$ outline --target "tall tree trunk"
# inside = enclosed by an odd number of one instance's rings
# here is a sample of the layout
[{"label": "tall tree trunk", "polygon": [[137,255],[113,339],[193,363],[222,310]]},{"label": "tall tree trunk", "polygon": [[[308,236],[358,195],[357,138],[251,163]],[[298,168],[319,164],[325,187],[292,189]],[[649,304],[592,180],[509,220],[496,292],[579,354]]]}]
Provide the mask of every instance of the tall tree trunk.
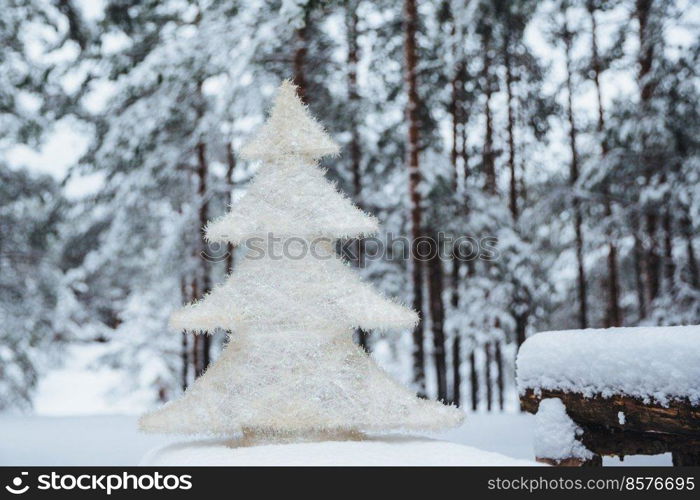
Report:
[{"label": "tall tree trunk", "polygon": [[673,292],[675,268],[673,260],[673,220],[670,210],[667,208],[665,212],[663,220],[664,236],[664,276],[666,283],[666,290],[669,295]]},{"label": "tall tree trunk", "polygon": [[[450,158],[453,172],[453,189],[456,196],[459,189],[458,159],[460,155],[460,144],[461,146],[461,156],[464,163],[463,167],[465,187],[468,174],[467,158],[465,150],[466,145],[465,134],[466,125],[464,121],[465,116],[463,109],[464,64],[462,60],[460,51],[455,47],[453,54],[455,61],[454,72],[451,83],[451,99],[450,110],[452,125],[452,146]],[[458,328],[452,331],[452,388],[451,403],[457,406],[461,405],[461,334]],[[453,250],[452,261],[452,279],[451,308],[454,314],[459,308],[459,290],[461,262],[457,257],[456,252]],[[452,23],[452,36],[456,36],[456,22]]]},{"label": "tall tree trunk", "polygon": [[528,314],[524,313],[518,313],[514,314],[515,320],[516,341],[518,348],[525,342],[526,338],[527,328]]},{"label": "tall tree trunk", "polygon": [[[656,85],[651,76],[651,71],[654,58],[654,40],[651,32],[650,17],[653,4],[653,0],[635,0],[635,13],[639,26],[639,53],[638,60],[639,70],[638,79],[640,83],[640,107],[642,116],[650,111],[651,100],[655,90]],[[645,257],[646,284],[647,300],[649,305],[658,295],[660,285],[661,265],[657,232],[658,228],[658,218],[655,207],[647,208],[646,213],[645,230],[649,242]],[[651,183],[655,168],[655,162],[647,145],[647,136],[642,136],[642,159],[647,184]]]},{"label": "tall tree trunk", "polygon": [[[448,401],[447,390],[447,373],[445,339],[444,328],[444,306],[442,297],[443,289],[443,272],[441,260],[438,251],[436,254],[431,256],[428,261],[428,270],[429,298],[435,369],[436,369],[437,391],[437,399],[444,402]],[[436,234],[433,240],[437,241]]]},{"label": "tall tree trunk", "polygon": [[498,370],[497,377],[498,398],[499,408],[500,410],[504,410],[504,394],[505,390],[504,379],[504,365],[502,356],[501,341],[499,340],[494,343],[495,348],[494,353],[495,362]]},{"label": "tall tree trunk", "polygon": [[459,332],[455,332],[452,342],[452,395],[451,402],[456,406],[460,406],[461,404],[461,340]]},{"label": "tall tree trunk", "polygon": [[[233,200],[233,185],[234,187],[233,176],[236,165],[236,160],[231,142],[230,140],[227,144],[226,156],[227,158],[227,166],[226,179],[228,190],[227,205],[231,207]],[[233,256],[234,248],[232,244],[228,242],[227,246],[226,261],[226,271],[229,275],[233,270]]]},{"label": "tall tree trunk", "polygon": [[[609,232],[608,237],[609,239],[607,261],[608,276],[606,281],[607,287],[607,302],[605,322],[605,327],[617,327],[622,326],[623,322],[622,311],[619,304],[619,282],[617,260],[617,248],[613,240],[613,235]],[[608,220],[612,214],[611,203],[607,200],[605,213]]]},{"label": "tall tree trunk", "polygon": [[493,387],[491,369],[492,360],[491,353],[491,344],[487,342],[484,346],[485,360],[485,372],[484,376],[485,380],[487,411],[492,411],[493,401]]},{"label": "tall tree trunk", "polygon": [[[197,146],[197,156],[198,160],[197,175],[198,179],[199,217],[200,228],[204,228],[208,221],[208,209],[207,186],[208,166],[206,156],[206,146],[204,142],[200,142]],[[200,352],[199,363],[194,376],[200,376],[206,369],[210,361],[210,335],[198,335]],[[210,265],[209,261],[200,254],[201,272],[201,282],[200,297],[203,297],[211,289]],[[206,247],[206,243],[203,230],[200,230],[202,252]]]},{"label": "tall tree trunk", "polygon": [[646,233],[649,243],[647,250],[645,259],[646,283],[647,296],[646,301],[649,306],[657,296],[660,288],[660,274],[661,258],[659,253],[657,233],[658,229],[658,217],[654,214],[648,213],[646,216]]},{"label": "tall tree trunk", "polygon": [[638,313],[639,319],[645,318],[647,314],[646,305],[646,295],[644,283],[643,254],[643,250],[640,235],[639,221],[638,217],[634,214],[632,224],[632,229],[634,234],[633,257],[633,263],[635,278],[636,291],[638,306]]},{"label": "tall tree trunk", "polygon": [[[565,46],[567,98],[567,113],[569,124],[569,134],[571,155],[570,174],[570,185],[573,192],[579,175],[577,142],[577,131],[574,118],[573,103],[572,63],[571,53],[573,34],[569,31],[566,16],[563,28],[563,38]],[[573,196],[573,203],[575,238],[575,244],[578,272],[578,278],[577,282],[579,309],[579,327],[583,329],[588,326],[587,307],[586,275],[584,263],[582,217],[579,198],[574,191]]]},{"label": "tall tree trunk", "polygon": [[[183,331],[181,341],[181,360],[182,364],[181,371],[181,385],[183,392],[187,389],[189,382],[189,368],[188,335],[186,331]],[[181,295],[184,303],[190,302],[185,278],[181,278]]]},{"label": "tall tree trunk", "polygon": [[491,60],[489,55],[491,39],[491,32],[489,28],[484,35],[482,42],[482,48],[484,56],[483,77],[486,86],[485,93],[486,98],[485,103],[485,132],[483,154],[483,163],[485,174],[485,191],[490,194],[495,194],[496,190],[495,156],[493,148],[493,118],[491,106],[492,96],[493,92],[491,78]]},{"label": "tall tree trunk", "polygon": [[413,253],[412,264],[413,309],[418,312],[420,319],[413,332],[413,381],[419,396],[425,396],[425,381],[423,315],[423,267],[421,259],[416,258],[416,246],[419,242],[422,234],[421,195],[419,189],[421,178],[419,167],[419,101],[417,87],[417,62],[416,35],[418,22],[416,0],[404,0],[404,25],[405,79],[408,96],[407,104],[408,136],[407,159],[409,175],[409,188]]},{"label": "tall tree trunk", "polygon": [[296,34],[296,48],[293,57],[293,81],[297,88],[297,92],[303,103],[308,104],[308,97],[307,93],[308,89],[305,71],[307,52],[308,54],[307,39],[307,25],[310,19],[307,6],[304,18],[304,25],[297,29]]},{"label": "tall tree trunk", "polygon": [[453,179],[453,189],[456,193],[458,189],[459,170],[458,165],[460,157],[463,163],[462,169],[465,183],[469,174],[468,170],[466,145],[466,112],[464,103],[465,65],[464,61],[459,59],[459,55],[455,52],[455,57],[456,61],[453,76],[451,82],[451,95],[450,110],[452,130],[451,131],[451,149],[450,158],[452,167]]},{"label": "tall tree trunk", "polygon": [[[192,350],[192,364],[194,376],[196,378],[203,372],[202,361],[202,353],[201,342],[204,335],[198,334],[193,335]],[[192,301],[200,298],[196,277],[191,280],[190,290]]]},{"label": "tall tree trunk", "polygon": [[459,127],[460,123],[459,112],[459,85],[460,85],[457,68],[455,68],[451,83],[451,98],[450,107],[451,123],[452,127],[451,132],[452,139],[450,159],[452,167],[453,183],[453,190],[456,192],[458,188],[458,180],[459,178],[457,166],[459,137]]},{"label": "tall tree trunk", "polygon": [[469,115],[466,104],[462,100],[462,104],[460,107],[460,117],[462,125],[461,128],[461,145],[460,158],[461,156],[463,175],[465,188],[466,188],[468,179],[470,178],[469,163],[468,138],[468,129]]},{"label": "tall tree trunk", "polygon": [[478,373],[476,363],[476,358],[475,349],[473,346],[469,356],[470,368],[470,385],[471,407],[473,411],[478,411],[479,393],[479,388]]},{"label": "tall tree trunk", "polygon": [[690,283],[695,290],[700,290],[700,273],[693,244],[693,239],[694,235],[692,222],[689,210],[686,206],[682,222],[682,228],[683,234],[686,244],[686,251],[687,255],[689,279]]},{"label": "tall tree trunk", "polygon": [[[606,233],[608,240],[607,273],[606,285],[607,299],[605,322],[605,327],[616,327],[622,325],[622,313],[619,304],[619,282],[617,260],[617,249],[612,231],[608,229]],[[600,80],[602,69],[598,50],[597,37],[596,2],[588,0],[587,6],[591,22],[591,40],[593,80],[596,91],[598,114],[597,130],[601,141],[601,154],[603,161],[608,153],[609,148],[605,136],[605,118]],[[612,202],[610,194],[609,182],[606,178],[603,185],[604,206],[606,219],[610,221],[612,214]]]},{"label": "tall tree trunk", "polygon": [[[515,118],[513,104],[514,99],[513,92],[513,79],[510,42],[510,37],[506,35],[503,48],[506,77],[506,81],[508,120],[507,124],[508,146],[509,151],[508,160],[508,164],[510,177],[509,200],[509,207],[513,220],[517,220],[519,211],[518,206],[518,200],[516,170],[515,145]],[[509,21],[506,30],[510,31]]]},{"label": "tall tree trunk", "polygon": [[[358,32],[358,18],[357,9],[359,1],[355,0],[348,0],[346,4],[346,27],[348,48],[347,63],[348,70],[347,79],[348,86],[347,90],[350,107],[350,128],[351,136],[349,145],[350,167],[352,179],[354,199],[357,205],[362,209],[361,192],[362,188],[361,179],[361,153],[359,127],[357,116],[360,101],[357,83],[357,67],[359,59]],[[356,332],[357,343],[365,352],[369,352],[368,334],[365,330],[358,328]],[[362,267],[363,242],[359,237],[355,243],[355,259],[358,267]]]}]

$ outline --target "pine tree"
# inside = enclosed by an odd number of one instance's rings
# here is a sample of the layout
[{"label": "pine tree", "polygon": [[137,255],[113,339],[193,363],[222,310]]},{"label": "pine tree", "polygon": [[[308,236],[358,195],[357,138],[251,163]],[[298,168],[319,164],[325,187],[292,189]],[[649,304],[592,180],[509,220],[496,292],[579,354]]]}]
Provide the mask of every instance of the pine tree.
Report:
[{"label": "pine tree", "polygon": [[281,87],[267,123],[241,151],[244,158],[263,162],[246,195],[224,216],[206,226],[207,239],[247,245],[248,252],[225,283],[214,288],[210,294],[173,315],[170,325],[175,329],[210,333],[218,328],[233,332],[220,358],[187,391],[183,397],[142,418],[141,427],[145,430],[163,432],[232,434],[240,432],[256,434],[302,434],[315,431],[334,432],[404,428],[439,428],[457,425],[463,417],[456,409],[421,399],[391,379],[352,340],[353,329],[411,328],[417,321],[416,313],[376,293],[334,254],[333,240],[376,232],[377,220],[361,211],[327,182],[316,163],[322,156],[338,154],[338,147],[305,110],[291,82],[284,82]]}]

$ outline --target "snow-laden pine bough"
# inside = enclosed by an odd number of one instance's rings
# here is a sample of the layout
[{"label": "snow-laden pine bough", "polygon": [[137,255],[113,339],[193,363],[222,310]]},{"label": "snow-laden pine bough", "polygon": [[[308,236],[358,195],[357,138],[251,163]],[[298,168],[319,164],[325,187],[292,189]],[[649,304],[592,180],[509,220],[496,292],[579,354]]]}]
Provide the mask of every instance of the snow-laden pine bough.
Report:
[{"label": "snow-laden pine bough", "polygon": [[262,163],[247,193],[225,216],[209,224],[205,232],[209,241],[248,245],[248,252],[230,276],[205,297],[175,313],[170,320],[173,329],[207,334],[218,328],[230,332],[229,339],[219,359],[187,389],[184,396],[141,418],[141,429],[153,432],[188,434],[206,434],[231,437],[242,434],[247,438],[287,440],[357,437],[361,431],[404,429],[439,429],[460,425],[464,415],[456,408],[420,398],[388,376],[351,340],[354,329],[411,328],[418,319],[415,312],[379,294],[333,252],[334,240],[375,233],[378,221],[355,206],[326,179],[317,161],[323,156],[338,154],[338,147],[301,103],[292,84],[286,81],[280,88],[268,121],[242,151],[244,158]]},{"label": "snow-laden pine bough", "polygon": [[522,345],[517,357],[517,374],[521,405],[524,410],[537,414],[537,422],[535,450],[538,460],[561,465],[600,465],[602,455],[627,455],[672,453],[674,465],[700,465],[700,326],[680,326],[676,327],[644,327],[578,330],[540,333],[530,338]]}]

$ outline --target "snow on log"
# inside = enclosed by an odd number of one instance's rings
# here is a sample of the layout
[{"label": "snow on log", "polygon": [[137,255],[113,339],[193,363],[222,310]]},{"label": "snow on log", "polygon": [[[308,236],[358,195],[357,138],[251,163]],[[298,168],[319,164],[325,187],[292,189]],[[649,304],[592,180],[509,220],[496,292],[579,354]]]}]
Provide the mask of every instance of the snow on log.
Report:
[{"label": "snow on log", "polygon": [[[544,389],[537,391],[529,388],[520,398],[522,409],[531,413],[537,413],[541,401],[550,398],[558,398],[563,402],[569,415],[580,425],[602,427],[613,430],[639,432],[646,432],[652,429],[657,432],[690,436],[700,436],[700,407],[692,405],[686,400],[672,400],[665,406],[658,403],[646,403],[640,399],[621,395],[614,395],[607,398],[599,396],[587,397],[579,393]],[[623,422],[619,417],[621,411],[626,416]]]},{"label": "snow on log", "polygon": [[584,432],[568,415],[565,406],[559,398],[548,398],[541,401],[536,415],[535,438],[534,448],[537,460],[546,463],[557,465],[567,460],[576,460],[578,465],[594,458],[594,454],[583,445],[579,438]]},{"label": "snow on log", "polygon": [[[615,396],[624,396],[659,409],[666,408],[676,417],[681,408],[700,406],[700,326],[678,326],[674,327],[645,327],[578,330],[542,332],[531,337],[521,346],[517,360],[518,389],[523,396],[530,391],[536,395],[543,391],[575,393],[591,398],[611,398]],[[625,408],[638,403],[619,404],[610,421],[620,426],[617,411],[624,411],[627,421],[634,420]]]}]

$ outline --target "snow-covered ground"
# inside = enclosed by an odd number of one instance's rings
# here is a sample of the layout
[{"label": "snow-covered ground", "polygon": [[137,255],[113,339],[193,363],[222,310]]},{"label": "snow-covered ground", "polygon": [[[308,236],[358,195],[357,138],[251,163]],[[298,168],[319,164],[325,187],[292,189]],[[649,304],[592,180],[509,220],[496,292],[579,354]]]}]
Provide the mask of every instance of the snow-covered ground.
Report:
[{"label": "snow-covered ground", "polygon": [[[55,417],[27,416],[0,416],[0,465],[135,465],[141,462],[146,452],[184,440],[143,434],[137,431],[137,416],[104,416]],[[499,453],[515,459],[533,460],[533,416],[526,414],[470,414],[461,428],[429,437],[467,445],[485,451]],[[627,457],[622,465],[671,465],[671,459],[669,454],[651,457]],[[620,460],[605,458],[605,465],[618,465]],[[367,462],[374,462],[369,456]],[[254,459],[254,451],[249,456]]]},{"label": "snow-covered ground", "polygon": [[123,389],[125,376],[124,371],[107,366],[99,359],[108,352],[109,344],[93,343],[70,345],[63,355],[63,366],[48,372],[39,382],[33,402],[35,414],[43,416],[108,415],[123,414],[138,414],[148,407],[152,395],[142,391],[127,392]]},{"label": "snow-covered ground", "polygon": [[[0,465],[137,465],[150,451],[183,442],[182,438],[147,435],[137,431],[137,414],[143,406],[142,396],[118,397],[113,390],[120,375],[106,368],[96,368],[95,357],[100,354],[99,347],[87,347],[74,353],[66,368],[53,371],[40,382],[35,403],[36,415],[0,415]],[[534,416],[527,414],[510,412],[469,414],[460,428],[445,432],[423,436],[468,446],[522,460],[533,461]],[[627,457],[622,465],[671,465],[670,454],[651,457]],[[276,447],[267,450],[276,454],[280,461],[290,460],[295,450]],[[426,453],[435,451],[434,442],[422,440],[413,442]],[[473,451],[448,447],[442,450],[447,454],[460,454],[465,460]],[[251,449],[241,456],[254,462],[259,451]],[[385,441],[395,444],[405,443],[406,438],[394,436]],[[604,458],[605,465],[618,465],[620,460]],[[482,453],[482,462],[487,463],[494,457]],[[375,446],[375,454],[386,454],[388,449],[381,450]],[[376,463],[373,458],[368,457],[366,463]],[[349,443],[348,452],[352,452],[353,444]],[[478,460],[477,456],[472,454],[470,460]],[[121,412],[131,415],[114,415]]]},{"label": "snow-covered ground", "polygon": [[229,441],[213,440],[192,441],[173,444],[149,453],[142,461],[141,465],[164,466],[212,465],[217,466],[243,465],[324,466],[484,466],[532,466],[541,465],[529,460],[518,460],[499,454],[460,444],[420,437],[399,435],[369,436],[361,440],[304,442],[285,444],[262,444],[250,445],[243,439]]}]

